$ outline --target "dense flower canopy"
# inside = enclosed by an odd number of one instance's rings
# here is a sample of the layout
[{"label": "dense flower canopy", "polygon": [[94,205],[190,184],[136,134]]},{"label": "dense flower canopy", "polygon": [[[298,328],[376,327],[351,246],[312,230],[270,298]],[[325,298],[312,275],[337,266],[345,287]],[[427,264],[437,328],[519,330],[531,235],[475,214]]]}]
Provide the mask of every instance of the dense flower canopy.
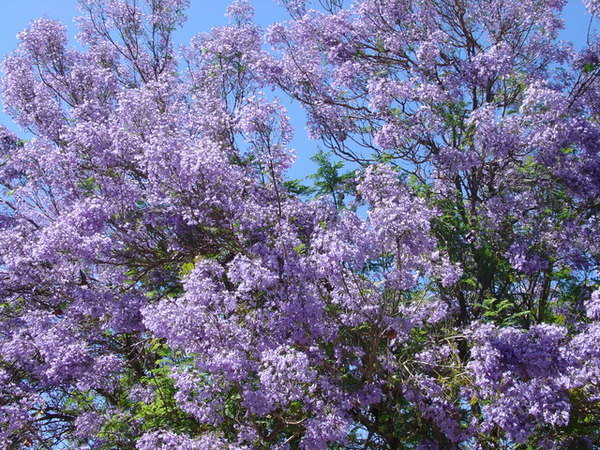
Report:
[{"label": "dense flower canopy", "polygon": [[[3,62],[2,100],[26,139],[0,128],[0,446],[8,448],[192,449],[251,448],[592,448],[600,443],[600,288],[598,283],[600,168],[600,41],[591,32],[582,51],[560,40],[562,0],[283,0],[290,19],[263,30],[254,23],[251,3],[237,0],[228,9],[230,24],[196,36],[185,49],[174,51],[173,32],[185,22],[186,0],[80,0],[79,47],[69,46],[64,25],[47,19],[36,20],[19,35],[20,47]],[[294,134],[285,106],[291,100],[305,108],[308,133],[323,150],[313,156],[319,168],[310,187],[285,175],[297,155],[290,146]],[[584,0],[591,17],[600,13],[599,2]]]}]

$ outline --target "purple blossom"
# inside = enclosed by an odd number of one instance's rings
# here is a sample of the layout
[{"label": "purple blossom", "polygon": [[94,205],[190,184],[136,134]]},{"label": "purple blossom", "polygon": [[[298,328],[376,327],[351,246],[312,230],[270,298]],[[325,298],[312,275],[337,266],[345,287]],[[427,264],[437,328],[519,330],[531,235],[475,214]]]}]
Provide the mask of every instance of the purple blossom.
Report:
[{"label": "purple blossom", "polygon": [[[291,20],[260,29],[250,1],[234,1],[228,9],[229,24],[195,36],[186,48],[174,50],[174,31],[184,23],[188,0],[81,0],[80,48],[70,47],[63,24],[41,18],[19,35],[19,48],[3,61],[2,92],[6,110],[30,137],[26,142],[0,127],[0,447],[165,448],[394,448],[403,445],[431,448],[510,446],[564,447],[599,441],[594,410],[600,395],[600,297],[597,282],[599,247],[597,201],[600,190],[598,44],[593,38],[580,53],[557,40],[564,0],[514,0],[466,1],[457,9],[439,1],[357,0],[346,6],[336,1],[283,1]],[[320,161],[310,187],[289,180],[288,168],[309,149],[322,147],[334,158]],[[290,101],[304,108],[310,145],[304,142],[286,108]]]}]

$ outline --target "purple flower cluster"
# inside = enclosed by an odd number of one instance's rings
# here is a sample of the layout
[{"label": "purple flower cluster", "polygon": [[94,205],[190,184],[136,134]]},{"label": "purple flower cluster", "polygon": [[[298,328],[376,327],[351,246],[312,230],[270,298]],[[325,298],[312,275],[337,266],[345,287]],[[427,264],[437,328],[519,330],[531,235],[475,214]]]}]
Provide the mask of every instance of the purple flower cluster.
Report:
[{"label": "purple flower cluster", "polygon": [[[237,0],[228,9],[229,24],[198,35],[177,54],[172,33],[185,21],[186,0],[81,0],[80,47],[69,47],[64,25],[42,18],[19,34],[19,48],[4,61],[1,86],[5,108],[30,137],[26,142],[0,127],[0,444],[3,448],[310,448],[428,448],[591,445],[600,441],[600,293],[598,289],[600,161],[598,42],[577,54],[558,40],[563,0],[418,1],[364,0],[281,1],[292,18],[262,31],[254,22],[252,4]],[[311,187],[289,180],[287,172],[297,155],[291,146],[294,130],[284,105],[292,98],[305,108],[308,133],[335,156],[330,161],[321,152]],[[352,161],[355,172],[342,173],[342,159]]]}]

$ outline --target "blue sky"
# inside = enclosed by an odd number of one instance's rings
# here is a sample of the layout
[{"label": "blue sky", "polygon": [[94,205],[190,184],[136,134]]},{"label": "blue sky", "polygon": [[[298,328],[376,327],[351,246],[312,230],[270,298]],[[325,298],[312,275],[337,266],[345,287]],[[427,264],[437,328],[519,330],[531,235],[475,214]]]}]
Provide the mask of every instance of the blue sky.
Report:
[{"label": "blue sky", "polygon": [[[0,59],[17,46],[16,34],[27,26],[32,20],[43,17],[59,20],[67,25],[72,36],[76,31],[73,18],[79,15],[75,0],[11,0],[3,2],[0,18]],[[181,44],[187,43],[192,36],[202,31],[208,31],[212,27],[225,24],[227,20],[224,15],[228,1],[220,0],[191,0],[191,6],[188,12],[188,20],[183,29],[178,32],[177,39]],[[584,46],[589,20],[581,0],[569,0],[564,12],[566,27],[561,38],[571,40],[579,47]],[[298,150],[299,163],[292,169],[289,176],[298,178],[312,172],[314,165],[308,161],[308,155],[313,154],[316,148],[306,148],[317,145],[306,142],[302,115],[294,105],[291,117],[296,130],[295,144],[304,147]],[[261,26],[265,27],[274,22],[285,20],[285,13],[275,0],[253,0],[256,13],[256,20]],[[0,111],[0,124],[15,131],[19,131],[9,117]]]}]

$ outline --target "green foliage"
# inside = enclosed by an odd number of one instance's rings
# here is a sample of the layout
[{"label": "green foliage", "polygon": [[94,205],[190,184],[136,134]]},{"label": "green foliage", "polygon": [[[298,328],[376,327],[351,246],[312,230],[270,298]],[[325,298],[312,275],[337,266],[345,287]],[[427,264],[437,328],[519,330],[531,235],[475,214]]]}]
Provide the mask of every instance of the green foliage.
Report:
[{"label": "green foliage", "polygon": [[598,64],[590,63],[583,65],[582,69],[584,73],[590,74],[596,71],[600,68],[600,65]]},{"label": "green foliage", "polygon": [[524,318],[531,316],[532,312],[528,310],[522,310],[517,306],[513,300],[507,298],[501,299],[497,299],[493,297],[489,297],[484,299],[482,303],[473,305],[479,307],[483,318],[498,325],[507,326],[519,326]]},{"label": "green foliage", "polygon": [[170,376],[171,370],[170,366],[166,365],[162,365],[150,371],[147,377],[141,379],[141,382],[154,389],[154,400],[147,404],[139,402],[134,405],[136,413],[135,418],[140,420],[143,431],[165,428],[175,430],[182,433],[193,433],[198,431],[198,423],[190,416],[182,411],[176,404],[175,397],[176,389]]},{"label": "green foliage", "polygon": [[310,159],[317,164],[317,170],[315,174],[309,176],[308,178],[313,180],[313,185],[308,192],[313,194],[317,197],[325,195],[331,195],[335,206],[339,209],[344,208],[344,203],[345,195],[353,192],[350,182],[355,176],[354,172],[339,173],[344,166],[344,163],[340,161],[332,162],[330,153],[320,150]]},{"label": "green foliage", "polygon": [[[120,385],[117,391],[107,396],[107,403],[103,405],[99,403],[97,394],[91,393],[83,393],[73,398],[78,400],[77,408],[85,407],[98,410],[99,414],[110,414],[110,406],[117,406],[122,411],[127,411],[127,414],[112,415],[103,425],[97,436],[103,441],[102,448],[107,450],[117,448],[134,448],[134,437],[136,433],[163,429],[169,429],[179,433],[192,435],[202,432],[207,427],[201,425],[191,416],[183,411],[176,403],[175,396],[177,390],[171,376],[172,367],[176,366],[182,368],[189,364],[189,359],[183,359],[159,339],[154,339],[149,342],[146,350],[153,360],[152,366],[141,376],[133,371],[128,371],[120,377]],[[131,393],[134,388],[149,391],[148,399],[140,399],[132,398]],[[132,424],[140,427],[138,432]],[[126,436],[132,436],[129,441]]]},{"label": "green foliage", "polygon": [[311,194],[311,188],[307,186],[302,184],[302,180],[297,179],[290,180],[284,181],[283,185],[287,191],[294,195],[304,196]]}]

